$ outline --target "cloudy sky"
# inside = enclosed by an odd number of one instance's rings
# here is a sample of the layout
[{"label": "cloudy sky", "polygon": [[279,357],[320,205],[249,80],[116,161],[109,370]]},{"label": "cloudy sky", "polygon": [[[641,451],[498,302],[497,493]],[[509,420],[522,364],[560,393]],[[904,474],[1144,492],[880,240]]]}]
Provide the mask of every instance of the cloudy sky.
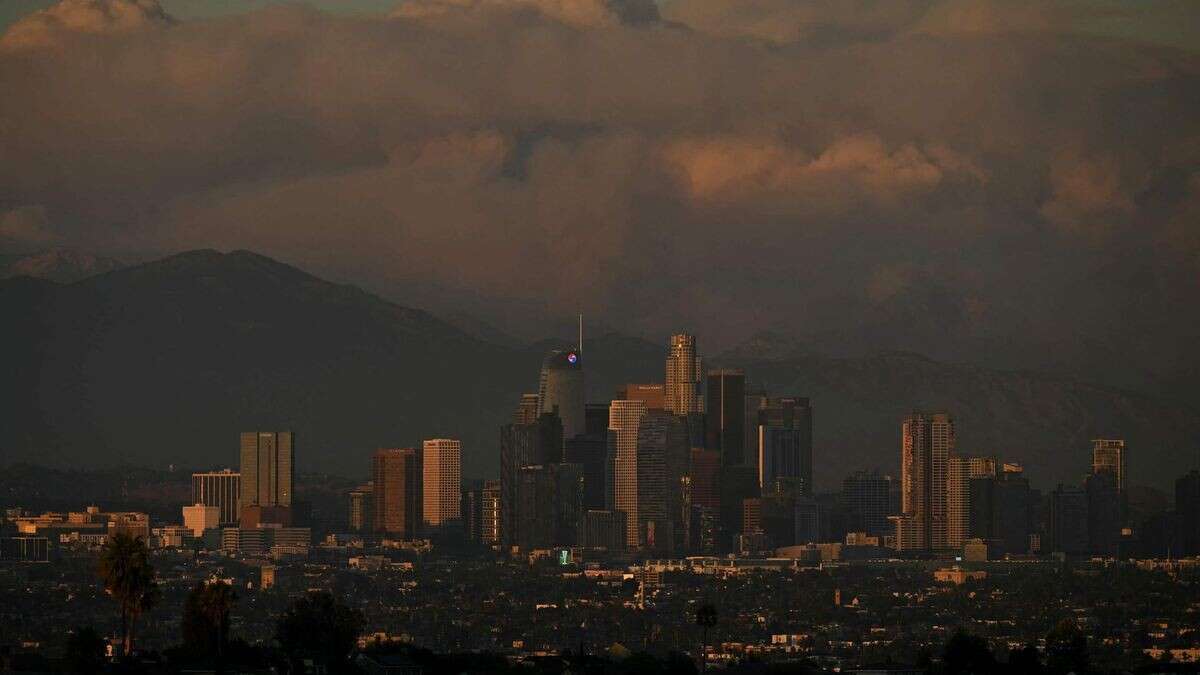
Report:
[{"label": "cloudy sky", "polygon": [[440,0],[367,0],[298,4],[204,0],[3,0],[0,11],[0,252],[62,245],[133,260],[196,247],[248,248],[443,314],[474,314],[525,338],[552,330],[553,319],[583,311],[600,323],[655,338],[683,326],[699,332],[713,351],[767,329],[801,336],[822,352],[912,349],[939,358],[1087,373],[1101,367],[1115,372],[1092,379],[1158,386],[1196,371],[1200,312],[1200,3],[1182,1],[868,0]]}]

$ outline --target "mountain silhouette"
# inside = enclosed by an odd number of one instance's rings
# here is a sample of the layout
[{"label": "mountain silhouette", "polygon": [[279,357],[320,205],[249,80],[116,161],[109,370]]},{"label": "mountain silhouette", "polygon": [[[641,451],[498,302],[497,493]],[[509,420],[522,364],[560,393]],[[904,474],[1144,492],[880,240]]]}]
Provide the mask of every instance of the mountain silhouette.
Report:
[{"label": "mountain silhouette", "polygon": [[[67,284],[21,276],[0,281],[0,312],[8,327],[0,338],[6,359],[0,390],[0,457],[56,466],[174,465],[236,468],[239,431],[287,428],[296,431],[298,469],[365,477],[370,453],[379,447],[407,447],[437,435],[462,438],[466,476],[494,475],[498,469],[498,427],[509,419],[522,392],[536,391],[539,364],[546,350],[571,346],[569,340],[548,340],[524,347],[488,341],[426,312],[398,305],[352,286],[332,283],[256,253],[200,250],[112,271]],[[1189,409],[1160,400],[1052,376],[940,363],[912,354],[888,353],[858,360],[822,357],[784,336],[767,335],[712,359],[708,365],[743,366],[752,382],[766,386],[771,393],[811,396],[815,410],[816,477],[819,486],[833,487],[852,469],[879,466],[894,471],[898,457],[900,417],[914,408],[948,409],[957,417],[963,451],[993,453],[1026,463],[1036,484],[1078,479],[1089,468],[1088,440],[1095,435],[1128,438],[1132,481],[1163,486],[1193,463],[1200,422]],[[622,382],[662,381],[665,346],[639,338],[612,334],[586,338],[584,357],[590,401],[607,400]]]}]

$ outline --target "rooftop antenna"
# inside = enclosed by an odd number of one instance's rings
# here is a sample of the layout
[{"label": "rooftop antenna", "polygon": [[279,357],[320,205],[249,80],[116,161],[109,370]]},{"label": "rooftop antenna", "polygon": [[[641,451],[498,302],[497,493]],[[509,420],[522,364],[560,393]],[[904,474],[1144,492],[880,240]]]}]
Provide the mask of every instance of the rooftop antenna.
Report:
[{"label": "rooftop antenna", "polygon": [[582,354],[583,338],[583,325],[582,312],[578,316],[578,337],[577,350]]}]

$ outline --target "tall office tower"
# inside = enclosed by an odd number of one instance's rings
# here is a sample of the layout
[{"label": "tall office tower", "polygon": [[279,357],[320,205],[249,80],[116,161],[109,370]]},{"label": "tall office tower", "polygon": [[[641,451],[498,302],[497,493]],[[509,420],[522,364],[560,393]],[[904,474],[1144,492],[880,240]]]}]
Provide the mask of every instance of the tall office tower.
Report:
[{"label": "tall office tower", "polygon": [[602,510],[605,506],[605,489],[607,446],[607,433],[593,433],[589,432],[566,440],[564,444],[564,462],[580,465],[583,471],[584,483],[584,495],[583,500],[584,508]]},{"label": "tall office tower", "polygon": [[1092,473],[1109,472],[1115,476],[1118,491],[1125,493],[1127,487],[1126,483],[1127,471],[1127,456],[1125,440],[1103,439],[1093,439],[1093,454]]},{"label": "tall office tower", "polygon": [[501,484],[499,480],[485,480],[483,487],[481,505],[481,527],[480,538],[481,542],[487,545],[498,545],[501,541],[502,516],[501,501]]},{"label": "tall office tower", "polygon": [[518,499],[518,479],[521,468],[525,466],[560,463],[563,456],[563,428],[560,418],[554,412],[539,416],[534,423],[523,425],[509,424],[500,428],[501,454],[500,459],[501,513],[500,541],[503,546],[510,547],[517,544],[519,538],[516,511]]},{"label": "tall office tower", "polygon": [[701,358],[697,355],[695,337],[687,334],[671,335],[666,368],[665,408],[676,415],[685,416],[703,411],[703,375]]},{"label": "tall office tower", "polygon": [[585,405],[585,433],[589,435],[607,435],[610,403],[589,403]]},{"label": "tall office tower", "polygon": [[294,436],[291,431],[275,432],[246,432],[241,434],[241,481],[240,504],[242,508],[249,506],[271,507],[278,506],[288,507],[292,505],[293,490]]},{"label": "tall office tower", "polygon": [[766,492],[791,493],[805,495],[812,495],[812,409],[808,397],[785,397],[768,400],[767,404],[757,411],[756,438],[755,445],[758,457],[757,464],[760,489]]},{"label": "tall office tower", "polygon": [[354,533],[364,533],[370,531],[373,526],[373,482],[368,482],[359,486],[350,492],[348,496],[349,501],[348,508],[348,520],[349,530]]},{"label": "tall office tower", "polygon": [[995,458],[952,455],[947,460],[946,506],[947,520],[946,547],[958,551],[970,536],[971,524],[971,510],[970,491],[972,479],[988,477],[995,477],[996,463]]},{"label": "tall office tower", "polygon": [[581,353],[575,350],[552,351],[543,361],[540,377],[537,412],[539,416],[557,411],[558,416],[561,420],[564,440],[585,432],[585,384]]},{"label": "tall office tower", "polygon": [[421,451],[413,448],[400,449],[382,449],[375,452],[373,459],[374,532],[386,537],[411,540],[418,537],[422,521]]},{"label": "tall office tower", "polygon": [[685,513],[684,479],[689,468],[690,452],[685,419],[664,410],[648,410],[641,418],[638,430],[636,463],[638,530],[639,544],[648,550],[656,550],[670,553],[680,551],[684,545]]},{"label": "tall office tower", "polygon": [[690,469],[691,503],[695,506],[711,509],[715,511],[720,509],[720,456],[717,451],[694,447],[690,451]]},{"label": "tall office tower", "polygon": [[752,465],[735,465],[722,468],[720,483],[720,521],[721,529],[719,545],[725,549],[732,548],[736,535],[740,529],[743,519],[743,504],[745,499],[759,496],[757,469]]},{"label": "tall office tower", "polygon": [[666,402],[665,385],[658,383],[629,383],[620,388],[617,393],[617,399],[630,400],[643,401],[647,410],[666,410]]},{"label": "tall office tower", "polygon": [[1088,548],[1088,502],[1086,493],[1081,489],[1060,484],[1050,495],[1047,528],[1048,541],[1043,542],[1043,549],[1047,551],[1075,555],[1087,554]]},{"label": "tall office tower", "polygon": [[1200,555],[1200,471],[1192,470],[1175,481],[1175,510],[1178,521],[1178,528],[1179,554],[1186,556]]},{"label": "tall office tower", "polygon": [[1040,493],[1031,488],[1028,480],[1021,471],[1006,471],[997,474],[995,489],[995,535],[1000,541],[999,551],[1006,553],[1021,554],[1029,552],[1031,535],[1035,529],[1035,517],[1040,499]]},{"label": "tall office tower", "polygon": [[968,527],[967,538],[991,541],[998,539],[1000,535],[998,499],[997,495],[999,478],[992,476],[975,477],[968,480]]},{"label": "tall office tower", "polygon": [[479,543],[482,539],[482,518],[483,514],[482,503],[483,481],[479,479],[463,480],[460,507],[463,533],[468,541]]},{"label": "tall office tower", "polygon": [[423,441],[423,512],[424,522],[431,527],[439,527],[448,523],[461,520],[461,441],[454,439],[431,439]]},{"label": "tall office tower", "polygon": [[777,493],[764,495],[760,498],[761,506],[761,528],[771,546],[780,547],[791,546],[795,544],[795,506],[797,500],[805,498],[794,494],[784,494]]},{"label": "tall office tower", "polygon": [[747,382],[745,386],[744,411],[744,419],[743,464],[754,464],[758,463],[759,418],[760,412],[771,404],[765,387]]},{"label": "tall office tower", "polygon": [[535,393],[523,393],[512,423],[520,425],[525,424],[530,424],[536,421],[538,413],[538,407],[539,395]]},{"label": "tall office tower", "polygon": [[517,545],[524,551],[577,544],[578,528],[582,512],[583,477],[579,465],[559,463],[521,467],[519,478],[517,516],[519,523]]},{"label": "tall office tower", "polygon": [[1091,554],[1099,556],[1114,557],[1118,554],[1121,526],[1120,494],[1118,490],[1116,474],[1106,471],[1101,471],[1088,476],[1084,483],[1087,500],[1087,527],[1088,549]]},{"label": "tall office tower", "polygon": [[913,536],[909,542],[919,549],[947,549],[947,479],[948,459],[955,449],[955,434],[953,421],[949,415],[944,413],[931,414],[915,413],[904,419],[902,426],[902,514],[912,519]]},{"label": "tall office tower", "polygon": [[795,535],[794,540],[795,544],[817,543],[821,541],[822,520],[820,504],[814,499],[810,497],[801,497],[796,499],[794,507],[795,517]]},{"label": "tall office tower", "polygon": [[760,497],[743,498],[742,507],[742,525],[740,531],[741,534],[761,534],[764,532],[763,523],[763,499]]},{"label": "tall office tower", "polygon": [[718,451],[721,455],[723,466],[737,466],[751,461],[744,454],[745,434],[745,375],[741,369],[710,370],[707,375],[705,400],[706,410],[706,425],[705,444],[708,449]]},{"label": "tall office tower", "polygon": [[217,472],[192,473],[192,498],[191,503],[217,507],[219,511],[219,521],[221,527],[237,525],[239,515],[239,506],[241,474],[228,469]]},{"label": "tall office tower", "polygon": [[891,514],[889,500],[890,488],[893,481],[890,476],[882,474],[877,470],[870,471],[860,470],[849,475],[843,480],[841,501],[853,516],[856,523],[869,534],[879,536],[891,534],[888,518]]},{"label": "tall office tower", "polygon": [[624,512],[626,516],[626,546],[635,548],[639,546],[638,479],[638,434],[640,423],[647,410],[644,401],[619,399],[611,402],[609,417],[607,462],[609,466],[606,479],[607,510]]},{"label": "tall office tower", "polygon": [[619,511],[601,510],[587,510],[584,516],[581,530],[579,534],[579,545],[585,548],[598,549],[605,549],[609,551],[625,551],[627,538],[626,533],[627,519],[624,513]]}]

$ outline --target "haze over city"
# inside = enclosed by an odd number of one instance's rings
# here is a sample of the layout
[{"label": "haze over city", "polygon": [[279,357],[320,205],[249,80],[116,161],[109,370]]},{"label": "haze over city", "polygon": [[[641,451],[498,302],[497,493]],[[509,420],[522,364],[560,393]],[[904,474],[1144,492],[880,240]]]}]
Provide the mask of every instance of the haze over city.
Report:
[{"label": "haze over city", "polygon": [[1183,0],[3,0],[0,16],[0,672],[519,673],[1156,673],[1200,670],[1200,349],[1200,4]]}]

